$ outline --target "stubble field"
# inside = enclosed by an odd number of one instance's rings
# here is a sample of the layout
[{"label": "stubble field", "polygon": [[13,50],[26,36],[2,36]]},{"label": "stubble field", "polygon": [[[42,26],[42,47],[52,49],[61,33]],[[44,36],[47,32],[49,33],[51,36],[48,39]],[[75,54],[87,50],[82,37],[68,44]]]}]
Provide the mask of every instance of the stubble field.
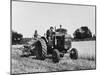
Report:
[{"label": "stubble field", "polygon": [[12,74],[24,73],[28,73],[41,72],[49,72],[60,71],[64,71],[77,70],[94,69],[96,68],[95,53],[95,41],[84,41],[80,42],[72,42],[72,47],[76,48],[78,50],[79,58],[76,60],[74,60],[70,59],[69,54],[65,54],[65,56],[61,59],[59,63],[54,63],[53,64],[52,59],[46,58],[44,61],[35,59],[35,57],[34,56],[28,57],[20,57],[22,51],[21,50],[22,45],[12,45],[11,56],[11,70]]}]

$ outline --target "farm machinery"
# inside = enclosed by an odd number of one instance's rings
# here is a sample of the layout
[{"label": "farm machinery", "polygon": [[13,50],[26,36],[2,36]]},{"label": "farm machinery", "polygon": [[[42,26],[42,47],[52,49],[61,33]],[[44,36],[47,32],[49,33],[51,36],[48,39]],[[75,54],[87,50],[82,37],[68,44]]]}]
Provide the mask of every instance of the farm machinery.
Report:
[{"label": "farm machinery", "polygon": [[48,40],[47,38],[43,36],[39,38],[38,38],[35,40],[31,41],[31,44],[24,45],[23,47],[24,47],[22,51],[23,54],[21,55],[28,55],[26,56],[35,55],[37,59],[43,60],[49,55],[51,55],[53,62],[59,62],[59,60],[65,55],[63,54],[69,53],[70,58],[73,59],[77,59],[78,57],[78,52],[76,48],[70,48],[72,47],[71,43],[71,39],[70,35],[66,33],[67,31],[68,30],[61,28],[57,28],[59,29],[55,29],[55,31],[52,36],[52,38],[51,36]]}]

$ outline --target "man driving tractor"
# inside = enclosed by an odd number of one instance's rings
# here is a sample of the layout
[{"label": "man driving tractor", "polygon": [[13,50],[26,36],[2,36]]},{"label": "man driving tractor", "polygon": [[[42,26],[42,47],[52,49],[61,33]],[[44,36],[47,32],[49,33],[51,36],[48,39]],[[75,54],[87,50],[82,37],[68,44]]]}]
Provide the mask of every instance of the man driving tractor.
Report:
[{"label": "man driving tractor", "polygon": [[52,35],[54,34],[54,30],[53,32],[54,28],[51,26],[49,30],[47,30],[46,35],[47,40],[52,39]]}]

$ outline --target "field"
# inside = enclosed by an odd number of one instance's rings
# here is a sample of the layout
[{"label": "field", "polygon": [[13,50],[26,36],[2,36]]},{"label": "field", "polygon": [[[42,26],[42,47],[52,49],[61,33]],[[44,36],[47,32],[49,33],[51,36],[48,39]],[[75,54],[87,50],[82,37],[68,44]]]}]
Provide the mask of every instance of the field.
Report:
[{"label": "field", "polygon": [[95,41],[89,41],[85,42],[87,41],[84,41],[80,42],[74,42],[72,43],[72,47],[73,47],[77,49],[79,54],[79,58],[82,58],[90,60],[95,60],[95,47],[96,49],[95,45]]},{"label": "field", "polygon": [[75,60],[70,59],[69,54],[65,54],[65,56],[61,59],[59,63],[54,63],[53,64],[52,59],[48,58],[47,57],[44,61],[35,59],[34,55],[32,58],[32,56],[30,57],[20,57],[21,53],[21,49],[22,45],[12,45],[12,49],[11,56],[12,56],[11,60],[12,60],[11,64],[11,68],[12,74],[22,73],[26,73],[39,72],[46,72],[59,71],[63,71],[76,70],[80,70],[91,69],[95,69],[96,67],[95,62],[96,64],[95,59],[95,41],[84,41],[80,42],[72,42],[72,47],[76,48],[78,51],[79,55],[79,59]]}]

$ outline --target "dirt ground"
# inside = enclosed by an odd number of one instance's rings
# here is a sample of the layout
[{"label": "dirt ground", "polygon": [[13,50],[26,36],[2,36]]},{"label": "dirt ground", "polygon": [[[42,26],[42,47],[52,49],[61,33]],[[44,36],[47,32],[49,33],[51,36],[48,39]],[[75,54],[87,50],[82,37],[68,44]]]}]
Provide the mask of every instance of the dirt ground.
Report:
[{"label": "dirt ground", "polygon": [[77,70],[91,69],[95,69],[96,65],[95,64],[95,60],[91,60],[83,59],[79,58],[78,60],[74,60],[70,59],[69,54],[64,54],[66,55],[62,58],[61,59],[59,63],[54,63],[53,64],[52,59],[48,58],[47,57],[44,61],[35,59],[35,56],[25,57],[20,57],[22,51],[21,50],[22,45],[12,45],[11,58],[12,56],[11,61],[11,68],[12,74],[23,73],[42,72],[47,72],[58,71],[62,71]]}]

